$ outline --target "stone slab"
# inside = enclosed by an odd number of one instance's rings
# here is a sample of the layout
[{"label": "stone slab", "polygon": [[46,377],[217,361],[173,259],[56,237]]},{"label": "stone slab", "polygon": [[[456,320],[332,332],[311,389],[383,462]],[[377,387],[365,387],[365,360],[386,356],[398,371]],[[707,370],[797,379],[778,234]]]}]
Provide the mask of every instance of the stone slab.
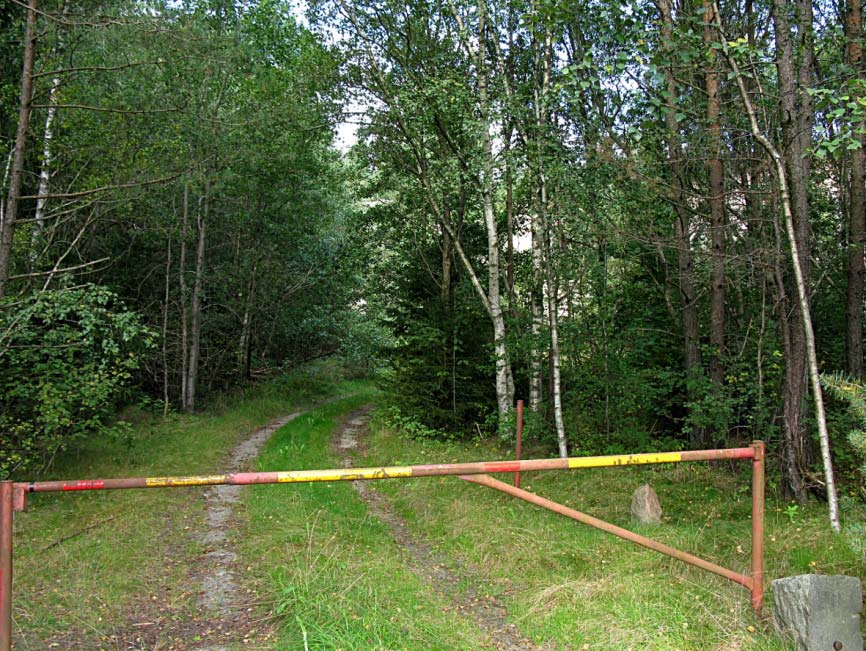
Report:
[{"label": "stone slab", "polygon": [[809,574],[774,580],[772,584],[774,604],[774,622],[777,630],[794,641],[798,651],[863,651],[863,639],[859,617],[863,607],[861,581],[856,577]]}]

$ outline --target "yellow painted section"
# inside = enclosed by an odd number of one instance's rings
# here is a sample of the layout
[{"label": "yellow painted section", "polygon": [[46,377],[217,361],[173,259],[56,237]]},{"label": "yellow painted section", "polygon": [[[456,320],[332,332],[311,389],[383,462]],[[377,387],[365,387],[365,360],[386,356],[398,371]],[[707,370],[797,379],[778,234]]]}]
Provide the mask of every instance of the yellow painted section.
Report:
[{"label": "yellow painted section", "polygon": [[324,470],[290,471],[277,473],[278,482],[283,483],[321,481],[343,481],[365,479],[381,479],[413,476],[411,467],[396,466],[392,467],[362,468],[339,470]]},{"label": "yellow painted section", "polygon": [[603,457],[568,458],[568,468],[579,468],[602,467],[625,465],[665,463],[673,463],[682,461],[682,452],[669,452],[667,453],[655,453],[632,455],[618,455]]},{"label": "yellow painted section", "polygon": [[205,476],[164,477],[147,478],[146,483],[147,487],[184,486],[189,486],[206,485],[224,482],[228,479],[226,475],[207,475]]}]

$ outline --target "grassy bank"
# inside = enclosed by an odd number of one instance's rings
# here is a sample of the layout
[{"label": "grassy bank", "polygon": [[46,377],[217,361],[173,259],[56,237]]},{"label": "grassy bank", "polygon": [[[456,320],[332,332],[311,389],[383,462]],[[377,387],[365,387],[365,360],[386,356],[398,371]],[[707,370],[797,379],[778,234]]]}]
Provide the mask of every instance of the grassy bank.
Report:
[{"label": "grassy bank", "polygon": [[[491,586],[524,632],[539,642],[555,642],[556,648],[649,651],[699,650],[748,650],[775,651],[791,648],[751,612],[747,591],[730,582],[488,489],[451,479],[383,482],[379,485],[418,534],[436,543],[440,552],[488,574]],[[675,466],[636,467],[524,474],[522,487],[743,572],[749,571],[749,467],[710,469],[707,464],[679,464]],[[842,539],[829,532],[823,506],[797,507],[771,497],[768,502],[766,540],[768,581],[786,575],[815,572],[864,576],[866,564]],[[481,441],[467,445],[413,440],[399,436],[380,425],[373,428],[367,464],[433,463],[511,457],[511,453]],[[629,522],[630,493],[644,481],[652,484],[659,494],[664,510],[664,524],[655,528],[636,527]]]},{"label": "grassy bank", "polygon": [[[246,493],[248,523],[241,549],[258,584],[256,591],[275,615],[275,650],[302,649],[356,651],[391,650],[424,651],[491,648],[473,622],[451,611],[450,604],[406,568],[405,562],[386,525],[368,515],[367,508],[349,483],[321,483],[304,485],[255,487]],[[339,462],[330,451],[330,438],[342,416],[373,398],[371,393],[322,407],[282,427],[271,440],[260,459],[261,470],[335,467]]]},{"label": "grassy bank", "polygon": [[[126,491],[36,495],[30,499],[28,512],[15,515],[14,633],[16,650],[45,649],[45,640],[56,640],[57,649],[74,642],[74,648],[101,649],[120,623],[131,620],[144,603],[181,617],[193,603],[197,588],[187,575],[188,559],[201,551],[192,533],[201,527],[205,512],[201,489],[179,490]],[[237,442],[270,420],[321,399],[361,391],[362,384],[336,380],[330,368],[322,367],[308,369],[225,396],[197,415],[171,415],[167,419],[143,417],[133,426],[130,436],[112,441],[103,438],[84,441],[72,451],[58,459],[47,478],[90,478],[202,473],[218,470],[222,459]]]}]

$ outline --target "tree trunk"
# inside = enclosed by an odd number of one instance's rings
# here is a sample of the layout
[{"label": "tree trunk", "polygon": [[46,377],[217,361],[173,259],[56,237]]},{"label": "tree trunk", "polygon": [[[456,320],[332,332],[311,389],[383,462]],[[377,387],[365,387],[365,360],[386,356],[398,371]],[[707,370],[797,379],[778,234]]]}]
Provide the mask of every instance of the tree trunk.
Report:
[{"label": "tree trunk", "polygon": [[[696,386],[702,374],[702,363],[699,342],[699,322],[697,310],[697,299],[693,281],[693,262],[690,237],[690,215],[686,205],[682,182],[683,168],[682,162],[683,156],[679,135],[679,123],[676,116],[677,87],[673,69],[669,66],[664,70],[667,94],[666,111],[667,148],[671,175],[670,199],[674,209],[674,236],[677,249],[678,284],[682,314],[682,322],[684,366],[686,374],[686,398],[691,403],[696,397]],[[658,0],[657,5],[662,18],[661,36],[663,48],[672,58],[673,48],[673,16],[669,0]],[[707,434],[701,429],[696,429],[691,432],[692,446],[703,446]]]},{"label": "tree trunk", "polygon": [[[440,298],[442,302],[443,308],[447,309],[450,305],[451,285],[452,281],[453,247],[451,237],[448,229],[443,227],[442,232],[441,265],[442,280],[440,286]],[[446,203],[443,207],[443,219],[447,221],[451,225],[450,208]]]},{"label": "tree trunk", "polygon": [[[823,463],[830,524],[834,531],[840,532],[841,528],[827,425],[820,379],[814,333],[808,299],[806,277],[801,261],[793,197],[784,158],[770,140],[761,131],[754,108],[745,86],[736,60],[729,55],[728,42],[720,21],[717,3],[713,2],[721,46],[733,71],[743,104],[747,112],[753,137],[765,149],[772,159],[779,184],[779,192],[788,238],[800,312],[803,338],[806,344],[809,378],[813,392],[815,412]],[[784,47],[785,40],[790,45],[789,35],[785,19],[775,24],[777,44],[780,43],[780,26],[785,28],[781,35],[782,46],[777,54],[781,91],[794,75],[788,75],[788,80],[783,82],[783,68],[792,60],[790,47]],[[806,45],[803,50],[811,50],[811,4],[800,3],[801,17],[800,32]],[[785,8],[781,0],[774,0],[776,4],[774,13],[777,20],[784,14]],[[800,75],[808,74],[812,66],[800,66]],[[803,52],[802,57],[810,59],[810,52]],[[810,139],[811,132],[799,136]],[[800,120],[811,122],[811,115]],[[810,100],[806,99],[806,106],[811,110]],[[782,118],[794,118],[791,113]],[[783,92],[782,102],[786,101]]]},{"label": "tree trunk", "polygon": [[[713,41],[713,8],[710,0],[704,0],[705,20],[704,38],[709,58],[705,67],[705,84],[707,95],[707,117],[709,125],[709,150],[706,162],[710,194],[711,244],[712,248],[710,345],[712,351],[709,366],[710,378],[715,396],[721,396],[725,372],[723,361],[725,350],[725,245],[726,213],[723,163],[721,157],[722,144],[720,118],[721,103],[719,95],[720,89],[715,51],[709,46]],[[719,433],[724,437],[726,430]]]},{"label": "tree trunk", "polygon": [[530,290],[530,297],[532,317],[531,327],[530,368],[529,406],[531,413],[540,413],[543,396],[542,362],[545,352],[541,346],[543,326],[543,289],[542,260],[543,254],[541,233],[535,216],[531,222],[532,284]]},{"label": "tree trunk", "polygon": [[206,227],[209,209],[209,189],[206,184],[203,200],[203,210],[197,211],[197,221],[198,237],[196,255],[195,276],[190,308],[190,342],[186,402],[185,409],[189,412],[195,411],[195,406],[198,377],[201,339],[201,304],[205,257]]},{"label": "tree trunk", "polygon": [[558,324],[559,317],[558,286],[556,268],[556,257],[553,252],[553,229],[547,212],[549,200],[545,160],[545,142],[549,119],[547,107],[552,51],[552,35],[548,26],[544,34],[543,48],[540,59],[541,77],[541,84],[535,86],[536,150],[536,162],[539,202],[537,213],[544,240],[546,279],[550,332],[550,348],[552,401],[554,420],[560,457],[565,458],[569,455],[562,411],[561,356],[559,341]]},{"label": "tree trunk", "polygon": [[21,189],[26,151],[27,135],[31,113],[33,69],[36,42],[37,0],[30,0],[27,16],[24,38],[23,64],[19,102],[19,114],[13,153],[11,180],[6,200],[2,224],[0,224],[0,299],[5,297],[8,290],[7,285],[10,271],[14,234],[17,218],[17,211]]},{"label": "tree trunk", "polygon": [[496,372],[496,392],[500,432],[506,431],[513,402],[513,382],[508,378],[511,374],[507,347],[505,322],[501,304],[500,285],[499,243],[497,222],[494,210],[493,156],[490,132],[488,85],[488,79],[485,61],[486,52],[487,10],[485,0],[479,0],[478,5],[479,26],[479,44],[477,52],[477,66],[479,101],[481,117],[482,161],[482,187],[483,211],[488,243],[488,295],[489,311],[494,329],[494,349]]},{"label": "tree trunk", "polygon": [[505,200],[507,235],[507,258],[505,278],[509,302],[509,311],[513,318],[517,318],[517,303],[515,283],[515,258],[514,235],[514,209],[513,178],[510,148],[512,133],[512,126],[510,125],[506,128],[504,160],[505,158],[505,172],[504,176],[505,188]]},{"label": "tree trunk", "polygon": [[54,77],[49,92],[49,105],[45,121],[43,135],[43,148],[39,183],[37,193],[37,200],[31,239],[30,264],[31,271],[35,270],[39,255],[39,250],[43,240],[45,224],[45,211],[47,203],[47,198],[50,191],[51,168],[53,155],[52,144],[54,133],[54,122],[57,112],[57,108],[55,104],[57,91],[60,81],[59,77]]},{"label": "tree trunk", "polygon": [[[783,0],[773,0],[773,22],[775,31],[783,145],[782,150],[787,175],[795,242],[807,306],[810,293],[809,281],[810,273],[809,212],[808,190],[811,138],[813,115],[810,98],[807,92],[812,74],[811,5],[798,0],[796,7],[798,43],[793,42],[789,12],[794,5]],[[805,317],[801,303],[797,300],[793,304],[794,317],[791,321],[789,354],[785,360],[785,380],[783,388],[784,431],[786,452],[797,464],[789,464],[790,475],[785,479],[798,501],[805,502],[808,497],[805,474],[812,458],[810,442],[805,427],[806,410],[805,403],[807,384],[807,347],[804,330],[801,326]]]},{"label": "tree trunk", "polygon": [[253,267],[252,274],[247,286],[247,290],[244,305],[244,312],[241,325],[241,333],[239,345],[238,358],[239,365],[242,370],[242,377],[246,380],[250,379],[251,344],[252,326],[252,313],[255,300],[256,286],[257,262]]},{"label": "tree trunk", "polygon": [[168,356],[168,332],[169,310],[172,254],[171,241],[171,237],[168,237],[167,254],[165,270],[165,283],[162,330],[162,348],[163,370],[163,417],[167,416],[169,410],[170,402],[169,390],[170,386],[170,379]]},{"label": "tree trunk", "polygon": [[550,337],[551,381],[554,423],[556,428],[558,449],[561,458],[568,458],[568,447],[564,424],[562,406],[561,371],[561,359],[558,328],[558,312],[559,308],[558,295],[558,288],[555,280],[548,283],[548,304],[550,327]]},{"label": "tree trunk", "polygon": [[[48,96],[48,105],[43,132],[43,145],[36,207],[31,242],[30,265],[33,272],[38,261],[39,249],[43,240],[47,200],[50,192],[50,182],[52,173],[53,153],[52,143],[54,138],[55,122],[57,111],[57,96],[61,81],[59,75],[52,78]],[[62,41],[58,32],[57,40],[54,50],[55,58],[62,50]],[[60,19],[64,20],[68,14],[68,3],[64,1],[62,7]]]},{"label": "tree trunk", "polygon": [[[847,370],[849,374],[858,378],[863,377],[863,306],[864,282],[864,259],[866,239],[866,137],[859,135],[860,147],[852,151],[850,161],[848,262],[847,267],[847,330],[846,334]],[[847,60],[852,69],[854,78],[862,76],[863,58],[863,34],[861,0],[847,0],[845,27],[847,43]]]},{"label": "tree trunk", "polygon": [[189,233],[189,182],[184,183],[182,215],[182,224],[180,241],[179,268],[180,301],[181,309],[181,408],[187,411],[187,386],[188,378],[189,338],[188,326],[189,322],[188,307],[188,287],[186,281],[186,269],[187,241]]}]

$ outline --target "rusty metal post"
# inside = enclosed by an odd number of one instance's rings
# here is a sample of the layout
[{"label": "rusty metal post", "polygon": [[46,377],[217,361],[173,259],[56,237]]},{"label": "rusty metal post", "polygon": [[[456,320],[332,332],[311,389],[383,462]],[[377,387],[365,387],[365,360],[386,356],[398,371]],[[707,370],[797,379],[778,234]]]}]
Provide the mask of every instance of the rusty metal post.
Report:
[{"label": "rusty metal post", "polygon": [[[517,400],[517,418],[516,441],[516,461],[521,461],[522,457],[522,444],[523,430],[524,404],[523,400]],[[520,471],[514,472],[514,486],[519,488],[521,475]]]},{"label": "rusty metal post", "polygon": [[0,481],[0,651],[11,651],[12,637],[12,580],[13,518],[13,481]]},{"label": "rusty metal post", "polygon": [[752,570],[751,603],[754,610],[759,617],[762,613],[764,590],[764,553],[763,549],[764,537],[765,481],[765,461],[766,447],[764,441],[753,441],[755,453],[752,464],[753,468],[752,485],[752,556],[751,560]]}]

